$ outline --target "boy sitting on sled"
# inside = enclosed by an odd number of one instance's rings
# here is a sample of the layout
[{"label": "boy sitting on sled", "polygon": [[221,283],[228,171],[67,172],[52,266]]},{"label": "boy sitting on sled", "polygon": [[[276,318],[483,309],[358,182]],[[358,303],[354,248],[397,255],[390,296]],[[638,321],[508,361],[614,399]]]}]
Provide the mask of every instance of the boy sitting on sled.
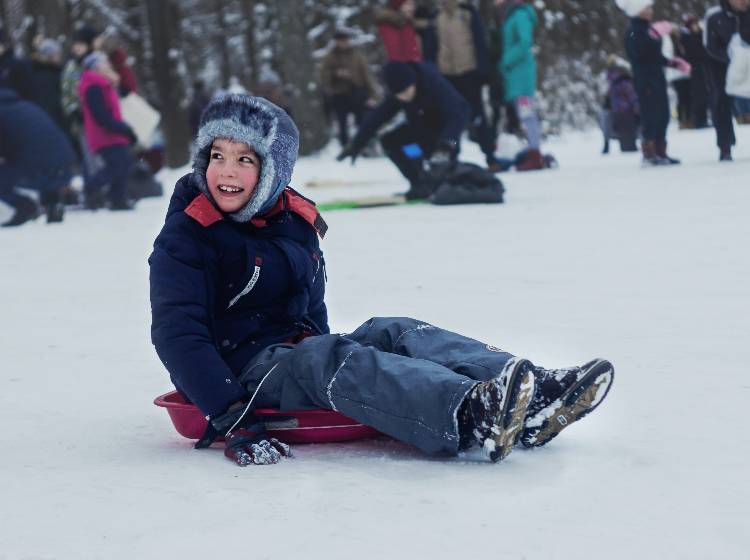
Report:
[{"label": "boy sitting on sled", "polygon": [[350,334],[330,334],[325,303],[325,264],[318,240],[328,229],[313,203],[288,187],[298,150],[298,131],[288,114],[266,100],[245,95],[227,95],[212,102],[203,113],[197,138],[193,172],[178,180],[163,227],[149,261],[151,269],[152,340],[176,388],[206,414],[211,430],[198,444],[206,447],[219,433],[225,437],[225,455],[241,465],[275,463],[291,453],[288,446],[267,436],[253,413],[254,407],[275,407],[283,411],[320,408],[332,409],[428,453],[454,455],[476,443],[493,462],[505,458],[518,442],[527,447],[544,445],[564,428],[599,406],[610,388],[614,373],[611,363],[596,359],[582,366],[556,370],[547,370],[494,347],[410,318],[371,318]]}]

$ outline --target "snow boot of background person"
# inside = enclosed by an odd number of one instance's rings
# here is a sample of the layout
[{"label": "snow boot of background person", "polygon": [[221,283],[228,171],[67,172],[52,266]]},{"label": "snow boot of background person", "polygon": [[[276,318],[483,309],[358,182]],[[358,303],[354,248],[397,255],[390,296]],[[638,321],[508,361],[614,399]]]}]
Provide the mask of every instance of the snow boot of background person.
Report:
[{"label": "snow boot of background person", "polygon": [[39,213],[38,207],[35,201],[25,196],[15,195],[13,202],[15,211],[12,217],[8,221],[3,223],[0,227],[12,227],[21,225],[38,217]]},{"label": "snow boot of background person", "polygon": [[668,162],[657,155],[656,144],[653,140],[643,140],[641,144],[641,148],[643,156],[642,159],[642,167],[649,167],[669,165]]},{"label": "snow boot of background person", "polygon": [[473,439],[493,462],[501,461],[512,451],[523,429],[529,405],[535,393],[535,378],[530,361],[524,359],[514,358],[509,360],[502,372],[497,377],[478,384],[467,394],[458,413],[459,433],[463,448],[469,447]]},{"label": "snow boot of background person", "polygon": [[656,155],[666,161],[670,165],[678,165],[682,162],[680,160],[669,156],[667,152],[667,144],[666,139],[662,141],[658,141],[655,143],[656,151]]},{"label": "snow boot of background person", "polygon": [[535,379],[535,391],[529,407],[523,431],[520,437],[521,443],[526,447],[539,447],[546,444],[572,423],[578,421],[598,407],[609,392],[614,378],[614,369],[611,363],[602,359],[595,359],[579,367],[551,370],[536,367],[532,369]]},{"label": "snow boot of background person", "polygon": [[733,161],[732,153],[731,151],[731,147],[721,147],[720,150],[719,162],[729,162]]},{"label": "snow boot of background person", "polygon": [[40,199],[41,203],[44,207],[46,216],[46,223],[59,223],[63,221],[64,215],[64,205],[62,201],[61,190],[63,189],[56,189],[56,190],[45,192],[41,194]]},{"label": "snow boot of background person", "polygon": [[524,152],[525,153],[521,159],[516,165],[516,170],[520,172],[538,170],[546,169],[547,167],[546,162],[544,157],[538,149],[530,148]]},{"label": "snow boot of background person", "polygon": [[631,112],[618,112],[613,115],[613,127],[619,140],[620,146],[620,151],[625,153],[638,151],[637,143],[638,127],[637,116]]}]

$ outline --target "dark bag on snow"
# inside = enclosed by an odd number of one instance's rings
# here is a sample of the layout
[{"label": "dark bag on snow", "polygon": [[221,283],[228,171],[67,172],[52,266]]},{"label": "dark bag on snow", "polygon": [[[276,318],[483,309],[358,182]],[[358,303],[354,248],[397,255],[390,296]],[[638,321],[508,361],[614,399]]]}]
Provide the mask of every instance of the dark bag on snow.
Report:
[{"label": "dark bag on snow", "polygon": [[149,164],[143,160],[139,160],[133,167],[131,173],[128,184],[128,193],[131,198],[136,200],[148,197],[159,197],[163,195],[163,189],[162,185],[155,177],[152,173]]},{"label": "dark bag on snow", "polygon": [[459,162],[441,183],[429,199],[433,204],[440,205],[482,203],[503,203],[504,188],[502,183],[496,176],[486,169],[474,164]]}]

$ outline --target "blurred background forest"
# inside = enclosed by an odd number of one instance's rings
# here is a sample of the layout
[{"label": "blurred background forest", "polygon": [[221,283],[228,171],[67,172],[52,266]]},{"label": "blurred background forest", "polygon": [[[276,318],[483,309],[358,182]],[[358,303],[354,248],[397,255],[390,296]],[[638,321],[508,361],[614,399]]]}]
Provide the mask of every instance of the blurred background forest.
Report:
[{"label": "blurred background forest", "polygon": [[[302,134],[302,153],[312,153],[327,144],[333,133],[326,117],[316,75],[317,64],[330,45],[335,29],[343,27],[354,33],[353,42],[364,50],[375,73],[385,58],[375,30],[374,13],[386,0],[43,0],[0,0],[0,18],[18,54],[29,53],[35,35],[57,38],[68,47],[74,28],[84,22],[116,38],[131,58],[142,94],[161,112],[167,164],[174,167],[188,162],[190,137],[185,114],[195,79],[205,80],[208,90],[242,88],[259,94],[267,83],[280,81]],[[613,0],[537,0],[534,4],[541,18],[536,37],[539,66],[540,108],[545,130],[554,134],[565,128],[582,128],[594,125],[604,88],[602,73],[610,53],[623,55],[623,36],[627,21]],[[714,2],[705,0],[664,0],[656,2],[656,17],[677,22],[688,11],[701,17]],[[493,0],[480,0],[476,2],[489,35],[497,29]],[[434,5],[438,0],[423,0],[419,4]]]}]

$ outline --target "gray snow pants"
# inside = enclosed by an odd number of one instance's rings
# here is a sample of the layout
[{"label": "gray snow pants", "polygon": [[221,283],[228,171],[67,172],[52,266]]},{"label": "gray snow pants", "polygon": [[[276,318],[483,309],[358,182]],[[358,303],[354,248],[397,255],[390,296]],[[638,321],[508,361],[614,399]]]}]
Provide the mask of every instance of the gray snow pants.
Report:
[{"label": "gray snow pants", "polygon": [[350,334],[330,334],[309,337],[297,344],[280,344],[267,347],[252,359],[243,370],[240,380],[251,395],[260,386],[254,403],[256,407],[275,407],[285,411],[319,408],[332,409],[399,440],[413,445],[427,453],[456,455],[459,444],[457,414],[463,399],[476,384],[497,376],[512,355],[492,346],[411,318],[372,318]]}]

